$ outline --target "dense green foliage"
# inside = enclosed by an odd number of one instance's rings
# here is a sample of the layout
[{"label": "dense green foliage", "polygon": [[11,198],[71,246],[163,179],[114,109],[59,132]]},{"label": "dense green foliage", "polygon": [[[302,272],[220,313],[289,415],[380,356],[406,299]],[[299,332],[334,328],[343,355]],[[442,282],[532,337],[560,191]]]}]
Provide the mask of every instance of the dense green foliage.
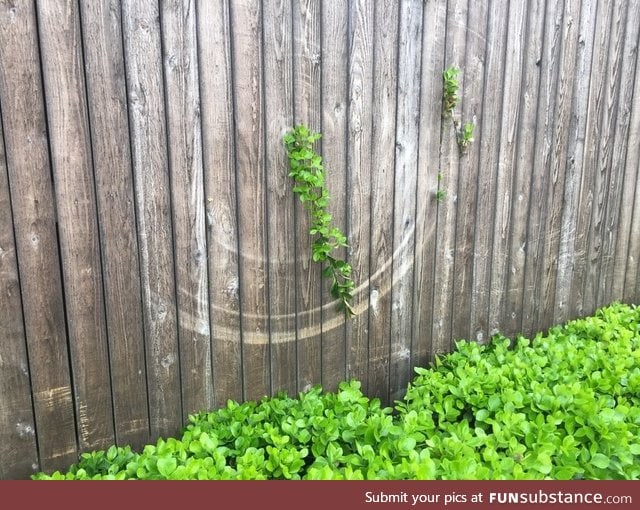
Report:
[{"label": "dense green foliage", "polygon": [[224,409],[192,415],[180,439],[162,439],[137,454],[127,447],[87,453],[67,473],[37,474],[34,479],[537,479],[640,479],[640,307],[615,304],[597,311],[592,317],[571,321],[531,340],[522,338],[512,341],[498,335],[486,346],[460,341],[455,352],[438,358],[431,368],[419,368],[402,402],[392,409],[362,395],[358,381],[344,382],[336,394],[315,388],[292,399],[284,395],[241,404],[230,401]]}]

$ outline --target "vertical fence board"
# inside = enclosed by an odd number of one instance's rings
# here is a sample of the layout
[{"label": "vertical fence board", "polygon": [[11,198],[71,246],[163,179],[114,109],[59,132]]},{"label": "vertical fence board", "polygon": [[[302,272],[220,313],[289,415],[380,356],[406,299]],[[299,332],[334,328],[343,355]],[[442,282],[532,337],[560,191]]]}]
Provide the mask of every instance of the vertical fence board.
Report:
[{"label": "vertical fence board", "polygon": [[[348,0],[340,0],[329,3],[322,1],[322,50],[322,130],[323,136],[322,151],[326,174],[326,182],[331,198],[328,209],[334,223],[342,232],[346,232],[345,223],[346,208],[348,201],[346,194],[347,152],[347,82],[349,45],[348,34]],[[330,294],[331,283],[324,279],[323,284],[322,333],[322,387],[328,391],[334,391],[340,382],[346,380],[346,353],[345,318],[344,313],[336,310],[334,300]],[[343,260],[346,255],[346,249],[340,249],[335,255]]]},{"label": "vertical fence board", "polygon": [[242,355],[240,317],[238,262],[237,201],[235,178],[235,153],[232,84],[232,62],[229,6],[227,1],[215,2],[202,0],[197,3],[198,21],[198,60],[200,83],[204,172],[204,183],[206,194],[206,214],[208,253],[209,295],[215,403],[221,406],[228,399],[240,400],[242,396]]},{"label": "vertical fence board", "polygon": [[119,444],[128,444],[135,448],[141,448],[149,439],[149,430],[142,308],[132,169],[129,139],[120,10],[118,2],[111,0],[99,2],[81,2],[81,14],[84,44],[88,102],[101,238],[107,329],[109,336],[110,357],[116,439]]},{"label": "vertical fence board", "polygon": [[405,391],[407,382],[411,377],[411,346],[414,309],[413,294],[415,255],[417,190],[420,108],[420,78],[421,70],[420,53],[422,38],[423,2],[408,0],[400,3],[400,17],[398,50],[397,103],[396,120],[393,217],[390,221],[393,226],[392,248],[389,255],[392,276],[388,291],[391,303],[390,316],[390,329],[388,333],[391,337],[389,357],[389,377],[388,398],[390,403],[402,397]]},{"label": "vertical fence board", "polygon": [[371,157],[372,102],[373,86],[372,78],[374,19],[373,3],[359,0],[350,4],[349,105],[348,164],[349,169],[347,191],[348,200],[347,219],[347,235],[349,246],[349,262],[352,267],[352,275],[355,285],[353,304],[356,315],[347,322],[347,377],[359,379],[365,392],[368,386],[368,350],[369,346],[368,327],[369,300],[370,204],[371,191],[370,187]]},{"label": "vertical fence board", "polygon": [[137,221],[146,349],[148,394],[151,433],[153,437],[164,436],[175,433],[183,422],[180,382],[180,371],[177,328],[174,265],[166,127],[164,111],[164,98],[159,13],[155,1],[126,1],[122,5],[126,74]]},{"label": "vertical fence board", "polygon": [[0,103],[11,197],[20,198],[12,202],[14,227],[32,388],[32,394],[38,438],[38,450],[41,469],[60,469],[76,460],[77,445],[66,332],[60,263],[58,254],[55,212],[51,179],[46,122],[36,27],[35,8],[32,3],[15,4],[3,1],[0,5]]},{"label": "vertical fence board", "polygon": [[272,392],[285,391],[292,396],[298,391],[297,376],[296,296],[296,235],[294,219],[294,196],[292,192],[293,181],[288,175],[288,161],[283,144],[283,135],[293,127],[293,99],[294,95],[292,69],[292,5],[290,0],[264,3],[264,52],[265,86],[266,146],[267,207],[269,224],[275,226],[268,231],[269,277],[269,309],[270,319]]},{"label": "vertical fence board", "polygon": [[200,113],[199,82],[197,66],[196,25],[196,9],[194,0],[186,1],[163,2],[161,15],[162,25],[164,70],[166,89],[167,136],[171,182],[177,299],[183,412],[183,421],[189,414],[199,410],[212,408],[214,404],[210,334],[204,198],[204,186]]},{"label": "vertical fence board", "polygon": [[268,300],[268,275],[266,245],[267,233],[266,208],[264,156],[264,145],[265,129],[263,112],[262,39],[262,16],[261,3],[256,0],[233,1],[231,12],[233,54],[236,161],[238,208],[240,283],[240,294],[242,318],[244,397],[248,399],[259,398],[270,393],[269,333]]},{"label": "vertical fence board", "polygon": [[[320,277],[320,266],[311,260],[311,239],[309,233],[310,222],[308,213],[300,202],[296,200],[295,208],[296,218],[296,244],[295,261],[297,314],[298,384],[301,389],[306,389],[321,382],[321,288],[318,284]],[[293,80],[294,120],[295,124],[302,124],[314,131],[319,131],[321,127],[321,77],[320,73],[321,53],[321,13],[319,0],[293,0]]]},{"label": "vertical fence board", "polygon": [[79,13],[76,4],[37,3],[39,30],[43,52],[42,58],[51,158],[55,186],[56,208],[59,226],[67,318],[79,444],[82,449],[104,448],[114,441],[114,427],[102,271],[93,168],[83,67]]},{"label": "vertical fence board", "polygon": [[13,228],[13,217],[9,190],[3,131],[0,121],[0,210],[4,213],[0,214],[0,336],[4,348],[0,357],[0,435],[0,479],[15,478],[26,478],[38,465],[35,416],[32,402],[28,360],[15,243]]},{"label": "vertical fence board", "polygon": [[368,390],[371,394],[380,395],[384,404],[388,404],[387,394],[389,389],[389,359],[391,348],[390,335],[393,240],[395,141],[397,110],[397,95],[399,3],[378,3],[375,7],[373,90],[373,106],[374,114],[372,119],[371,168],[370,234],[369,285],[369,331]]}]

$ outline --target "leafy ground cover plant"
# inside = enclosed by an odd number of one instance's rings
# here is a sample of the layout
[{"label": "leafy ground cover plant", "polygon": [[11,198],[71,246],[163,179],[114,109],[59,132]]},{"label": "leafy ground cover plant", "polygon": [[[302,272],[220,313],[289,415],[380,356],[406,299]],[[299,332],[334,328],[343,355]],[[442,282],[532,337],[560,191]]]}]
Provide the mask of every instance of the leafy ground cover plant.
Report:
[{"label": "leafy ground cover plant", "polygon": [[85,453],[66,473],[34,474],[33,479],[483,479],[640,479],[640,307],[614,303],[589,317],[568,322],[534,338],[510,340],[498,334],[487,346],[459,340],[454,353],[438,357],[430,368],[418,368],[403,400],[391,408],[361,394],[359,381],[343,382],[336,393],[327,393],[317,386],[293,399],[283,394],[256,402],[239,403],[231,401],[223,409],[191,415],[180,439],[161,439],[137,453],[126,447],[114,446],[105,451]]}]

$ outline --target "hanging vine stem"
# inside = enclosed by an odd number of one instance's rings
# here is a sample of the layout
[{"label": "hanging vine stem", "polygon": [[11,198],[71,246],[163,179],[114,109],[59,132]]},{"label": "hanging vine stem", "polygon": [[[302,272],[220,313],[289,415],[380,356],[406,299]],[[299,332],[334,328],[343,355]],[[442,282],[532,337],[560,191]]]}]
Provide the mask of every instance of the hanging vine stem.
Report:
[{"label": "hanging vine stem", "polygon": [[321,137],[320,133],[311,132],[307,127],[300,125],[287,132],[283,138],[289,161],[290,175],[294,180],[293,191],[309,212],[311,223],[309,233],[314,238],[311,246],[313,262],[327,263],[321,274],[332,282],[330,292],[333,298],[339,300],[337,307],[345,312],[348,317],[354,316],[355,312],[350,303],[353,298],[354,283],[351,277],[352,268],[349,263],[332,255],[333,251],[342,247],[347,247],[346,237],[341,230],[331,224],[332,216],[326,211],[330,199],[328,191],[325,186],[325,173],[321,156],[316,153],[313,148],[314,143]]}]

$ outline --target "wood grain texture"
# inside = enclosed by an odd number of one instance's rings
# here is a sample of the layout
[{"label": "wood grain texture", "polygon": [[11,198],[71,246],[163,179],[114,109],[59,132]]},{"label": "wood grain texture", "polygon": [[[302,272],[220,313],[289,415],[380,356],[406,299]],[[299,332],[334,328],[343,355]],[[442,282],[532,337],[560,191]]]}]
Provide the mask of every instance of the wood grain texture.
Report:
[{"label": "wood grain texture", "polygon": [[[326,175],[326,185],[332,197],[328,207],[334,225],[346,233],[346,210],[349,202],[346,192],[347,164],[348,65],[349,45],[349,8],[347,0],[340,0],[329,3],[322,3],[322,130],[322,152]],[[322,386],[328,391],[335,391],[339,383],[346,379],[346,354],[345,315],[335,308],[336,303],[330,294],[330,283],[325,279],[322,283],[323,290],[322,327]],[[346,254],[346,249],[341,249],[335,254],[344,260]]]},{"label": "wood grain texture", "polygon": [[136,223],[135,203],[129,134],[125,76],[123,54],[120,5],[114,0],[98,2],[81,2],[81,9],[84,58],[96,192],[102,253],[106,319],[109,341],[110,373],[113,384],[113,398],[116,439],[119,444],[128,444],[135,448],[140,448],[149,441],[149,412],[147,402],[147,393],[142,304]]},{"label": "wood grain texture", "polygon": [[[391,322],[391,292],[393,274],[394,216],[394,194],[397,105],[399,14],[399,4],[378,2],[375,6],[375,24],[373,44],[374,48],[372,127],[370,186],[371,192],[370,215],[369,302],[369,331],[368,390],[371,394],[380,395],[384,406],[390,403],[387,396],[390,382]],[[401,194],[397,199],[404,200]]]},{"label": "wood grain texture", "polygon": [[235,172],[235,132],[233,110],[232,79],[232,62],[229,6],[227,1],[213,2],[204,0],[197,3],[198,23],[198,67],[200,82],[201,117],[203,147],[204,183],[206,194],[206,216],[210,314],[211,320],[212,366],[214,378],[215,406],[223,405],[227,399],[241,400],[242,396],[242,355],[239,290],[237,198]]},{"label": "wood grain texture", "polygon": [[60,250],[65,293],[65,302],[79,445],[82,450],[107,448],[115,440],[102,270],[91,144],[81,46],[81,33],[78,5],[47,2],[37,4],[39,32],[42,48],[43,76],[47,113],[51,159],[55,189],[56,208],[60,238]]},{"label": "wood grain texture", "polygon": [[167,131],[174,240],[173,245],[176,275],[178,333],[180,352],[183,420],[187,419],[188,415],[203,409],[210,409],[214,405],[208,293],[207,246],[205,223],[205,205],[199,87],[196,35],[196,8],[194,0],[185,1],[163,1],[161,15],[162,22],[164,77],[166,88]]},{"label": "wood grain texture", "polygon": [[0,479],[15,478],[27,478],[38,466],[38,459],[35,418],[31,395],[31,384],[29,378],[29,364],[22,307],[22,302],[13,227],[13,219],[2,128],[0,122],[0,210],[4,212],[0,217],[0,337],[3,343],[3,349],[0,355],[0,428]]},{"label": "wood grain texture", "polygon": [[78,457],[63,299],[61,270],[57,247],[56,225],[42,81],[37,37],[35,7],[30,3],[15,4],[3,1],[0,5],[0,100],[10,191],[14,198],[12,205],[13,221],[29,360],[33,404],[37,426],[40,469],[62,469]]},{"label": "wood grain texture", "polygon": [[421,49],[422,38],[423,2],[410,0],[400,3],[398,38],[397,103],[394,152],[395,156],[394,182],[393,216],[389,221],[392,226],[392,247],[385,262],[391,266],[391,280],[387,282],[391,308],[388,312],[390,316],[390,335],[388,401],[392,402],[402,397],[406,388],[406,381],[412,377],[411,354],[414,314],[414,287],[416,247],[417,201],[420,107]]},{"label": "wood grain texture", "polygon": [[272,374],[272,392],[284,391],[294,396],[298,389],[297,357],[298,349],[296,321],[296,236],[293,182],[289,175],[289,164],[283,142],[283,135],[293,127],[293,101],[295,94],[293,86],[292,12],[293,8],[290,0],[264,3],[264,51],[266,151],[265,167],[266,171],[267,211],[270,227],[268,233],[269,306],[271,349],[270,369]]},{"label": "wood grain texture", "polygon": [[148,393],[151,435],[155,437],[175,434],[183,422],[177,323],[173,236],[168,158],[160,26],[158,6],[152,1],[123,1],[122,6],[126,75],[133,170],[143,304]]},{"label": "wood grain texture", "polygon": [[264,85],[262,69],[263,62],[262,47],[262,2],[255,0],[233,1],[230,13],[232,33],[236,155],[236,174],[238,209],[240,298],[243,350],[244,398],[254,400],[271,393],[269,343],[268,288],[266,194],[264,188],[266,182],[265,161]]}]

